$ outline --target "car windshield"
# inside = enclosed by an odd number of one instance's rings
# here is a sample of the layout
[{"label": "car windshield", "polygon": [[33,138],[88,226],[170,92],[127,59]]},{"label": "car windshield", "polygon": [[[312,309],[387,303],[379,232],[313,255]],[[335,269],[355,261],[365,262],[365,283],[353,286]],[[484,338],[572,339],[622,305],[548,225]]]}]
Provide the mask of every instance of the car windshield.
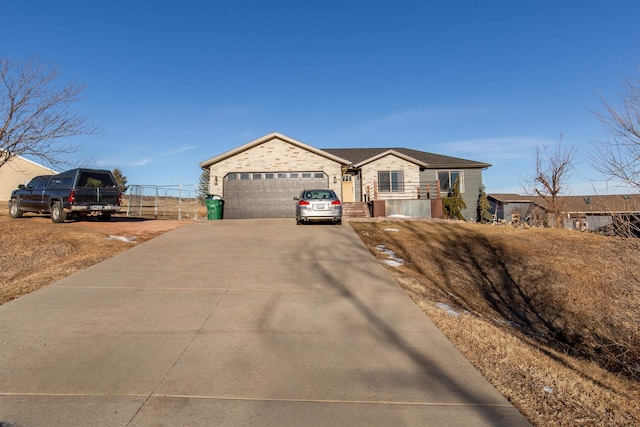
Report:
[{"label": "car windshield", "polygon": [[308,190],[303,192],[303,197],[307,199],[323,199],[336,198],[335,193],[331,190]]}]

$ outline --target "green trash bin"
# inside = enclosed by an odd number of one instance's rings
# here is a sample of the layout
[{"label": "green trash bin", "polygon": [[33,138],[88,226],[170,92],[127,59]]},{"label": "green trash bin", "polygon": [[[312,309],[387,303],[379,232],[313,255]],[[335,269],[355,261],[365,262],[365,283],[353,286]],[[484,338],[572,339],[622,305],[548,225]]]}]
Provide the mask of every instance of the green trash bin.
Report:
[{"label": "green trash bin", "polygon": [[221,197],[222,196],[216,195],[208,195],[206,199],[207,215],[207,220],[218,220],[222,219],[223,215],[223,208],[224,202]]}]

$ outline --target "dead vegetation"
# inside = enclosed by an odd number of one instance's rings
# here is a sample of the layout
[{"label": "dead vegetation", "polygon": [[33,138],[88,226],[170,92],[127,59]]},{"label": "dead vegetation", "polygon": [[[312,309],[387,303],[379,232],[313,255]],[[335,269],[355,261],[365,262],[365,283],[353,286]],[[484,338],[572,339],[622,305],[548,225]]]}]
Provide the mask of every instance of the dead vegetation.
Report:
[{"label": "dead vegetation", "polygon": [[150,221],[146,223],[161,223],[162,227],[142,225],[140,221],[126,218],[115,218],[110,222],[101,222],[90,219],[78,222],[68,222],[64,224],[53,224],[48,216],[28,215],[18,220],[11,220],[3,211],[0,215],[0,304],[1,304],[38,289],[66,276],[111,257],[130,248],[135,244],[115,239],[110,241],[109,236],[114,235],[127,238],[135,238],[135,242],[140,243],[177,226],[175,221]]},{"label": "dead vegetation", "polygon": [[390,255],[380,250],[380,245],[405,262],[401,267],[387,267],[413,299],[456,346],[535,426],[581,425],[640,425],[640,318],[640,240],[605,237],[592,234],[553,229],[520,229],[504,226],[438,222],[384,220],[379,222],[351,222],[353,227],[376,256],[382,261]]}]

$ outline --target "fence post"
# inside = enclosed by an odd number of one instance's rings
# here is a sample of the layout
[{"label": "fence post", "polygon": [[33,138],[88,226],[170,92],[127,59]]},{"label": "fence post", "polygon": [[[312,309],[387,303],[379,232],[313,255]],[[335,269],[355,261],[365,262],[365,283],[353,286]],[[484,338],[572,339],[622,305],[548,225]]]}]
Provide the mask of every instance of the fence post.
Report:
[{"label": "fence post", "polygon": [[126,216],[128,217],[130,213],[131,202],[132,200],[133,186],[129,187],[129,194],[127,206]]},{"label": "fence post", "polygon": [[[193,185],[194,190],[189,189],[192,185],[185,187],[184,183],[179,185],[160,186],[150,185],[146,186],[138,185],[131,185],[128,190],[129,194],[128,204],[126,210],[127,216],[136,216],[158,219],[176,219],[181,220],[189,218],[192,201],[194,208],[193,210],[194,218],[197,213],[197,203],[194,202],[197,195],[197,186]],[[123,204],[123,213],[125,212]]]},{"label": "fence post", "polygon": [[154,210],[154,219],[156,219],[157,221],[158,215],[158,186],[155,186],[155,191]]},{"label": "fence post", "polygon": [[143,186],[137,186],[138,196],[139,205],[138,208],[138,216],[142,216],[142,212],[143,198],[144,190]]},{"label": "fence post", "polygon": [[178,207],[178,220],[181,220],[181,212],[182,196],[181,198],[182,192],[182,186],[180,183],[179,188]]}]

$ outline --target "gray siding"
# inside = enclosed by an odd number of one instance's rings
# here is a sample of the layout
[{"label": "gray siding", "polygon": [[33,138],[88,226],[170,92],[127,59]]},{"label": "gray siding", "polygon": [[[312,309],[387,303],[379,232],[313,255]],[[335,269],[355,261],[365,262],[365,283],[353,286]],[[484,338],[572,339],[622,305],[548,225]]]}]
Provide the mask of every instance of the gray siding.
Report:
[{"label": "gray siding", "polygon": [[[490,204],[497,206],[498,212],[497,219],[502,220],[511,221],[513,213],[520,213],[522,216],[521,220],[526,220],[532,208],[531,203],[527,202],[514,202],[503,204],[493,202]],[[492,212],[495,212],[495,206]]]},{"label": "gray siding", "polygon": [[[476,210],[479,193],[479,189],[482,185],[482,169],[478,168],[468,169],[453,168],[452,170],[458,170],[463,172],[463,184],[462,193],[463,199],[467,207],[463,212],[465,219],[475,221],[476,217]],[[420,185],[421,197],[426,197],[426,186],[428,185],[430,189],[429,198],[433,199],[437,198],[437,171],[448,170],[443,168],[437,169],[425,169],[420,172]],[[446,192],[440,195],[446,197]]]},{"label": "gray siding", "polygon": [[477,217],[477,204],[481,186],[482,186],[482,169],[464,169],[465,183],[465,193],[463,194],[463,198],[467,207],[463,214],[467,220],[475,221]]}]

